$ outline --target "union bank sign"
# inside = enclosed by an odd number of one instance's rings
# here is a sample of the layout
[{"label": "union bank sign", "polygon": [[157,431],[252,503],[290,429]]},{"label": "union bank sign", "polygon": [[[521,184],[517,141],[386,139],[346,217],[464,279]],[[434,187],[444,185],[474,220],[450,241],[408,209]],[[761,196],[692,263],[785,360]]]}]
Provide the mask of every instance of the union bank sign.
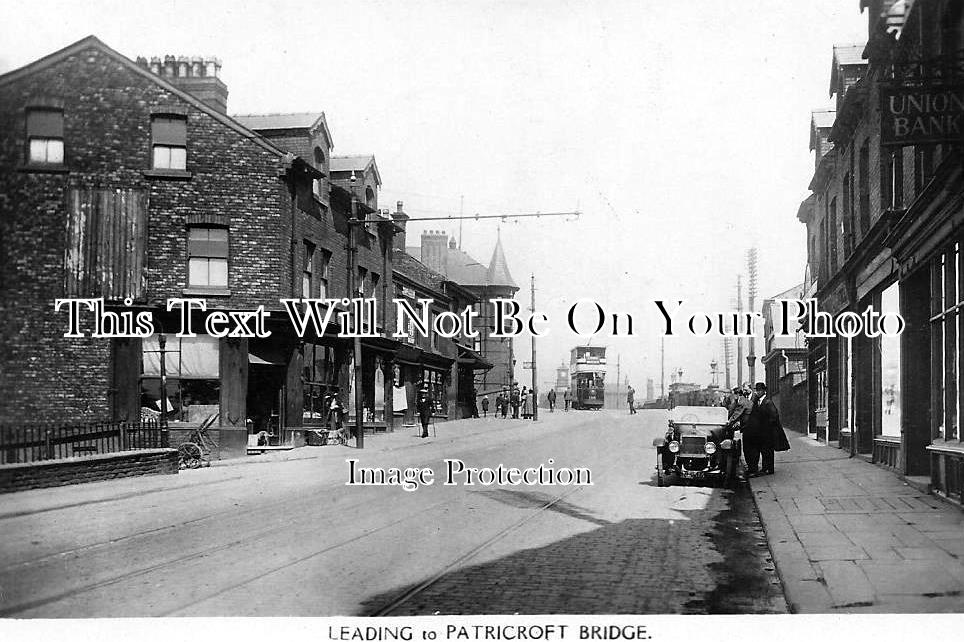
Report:
[{"label": "union bank sign", "polygon": [[915,87],[894,85],[881,87],[881,144],[899,146],[936,143],[964,142],[964,84],[951,86]]}]

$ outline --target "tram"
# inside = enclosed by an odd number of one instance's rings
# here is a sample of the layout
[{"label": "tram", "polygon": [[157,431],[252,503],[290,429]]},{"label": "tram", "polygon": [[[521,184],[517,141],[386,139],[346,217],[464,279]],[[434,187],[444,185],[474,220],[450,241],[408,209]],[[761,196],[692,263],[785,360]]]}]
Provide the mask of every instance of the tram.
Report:
[{"label": "tram", "polygon": [[604,403],[604,383],[606,371],[606,348],[602,346],[587,346],[574,347],[571,352],[570,369],[570,389],[572,397],[572,409],[581,409],[597,410],[602,408]]}]

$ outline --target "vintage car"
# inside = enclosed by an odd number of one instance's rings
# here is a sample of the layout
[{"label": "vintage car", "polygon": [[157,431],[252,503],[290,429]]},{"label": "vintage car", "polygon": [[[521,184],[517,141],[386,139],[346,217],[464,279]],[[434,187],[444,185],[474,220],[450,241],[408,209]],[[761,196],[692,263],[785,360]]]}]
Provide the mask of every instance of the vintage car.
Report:
[{"label": "vintage car", "polygon": [[740,456],[740,433],[727,427],[728,410],[724,407],[716,406],[677,406],[670,411],[666,436],[653,440],[657,453],[657,486],[664,486],[669,477],[674,476],[685,483],[690,480],[713,482],[728,486],[735,482]]}]

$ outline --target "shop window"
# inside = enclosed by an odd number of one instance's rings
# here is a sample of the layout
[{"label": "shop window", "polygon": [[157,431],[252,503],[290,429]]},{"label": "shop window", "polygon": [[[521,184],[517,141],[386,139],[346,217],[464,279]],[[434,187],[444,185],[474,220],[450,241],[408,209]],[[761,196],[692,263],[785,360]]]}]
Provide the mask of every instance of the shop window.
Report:
[{"label": "shop window", "polygon": [[188,231],[189,277],[187,282],[191,286],[226,288],[228,284],[228,229],[221,227],[191,226]]},{"label": "shop window", "polygon": [[338,390],[334,348],[307,342],[304,346],[303,387],[304,392],[303,419],[318,423],[325,423],[332,396],[337,394]]},{"label": "shop window", "polygon": [[141,406],[156,412],[166,412],[172,420],[201,422],[218,411],[220,399],[219,342],[217,338],[203,335],[195,337],[177,337],[173,334],[165,334],[165,374],[167,378],[165,394],[161,391],[160,349],[158,335],[153,335],[142,340]]},{"label": "shop window", "polygon": [[[885,436],[900,436],[901,430],[900,337],[882,336],[878,338],[880,350],[881,368],[881,393],[880,398],[881,434]],[[880,306],[882,314],[899,314],[900,310],[899,301],[899,285],[895,283],[882,292]]]},{"label": "shop window", "polygon": [[433,414],[439,415],[443,415],[447,414],[447,396],[444,373],[442,372],[425,368],[423,371],[423,382],[428,383],[433,405]]},{"label": "shop window", "polygon": [[173,115],[163,115],[159,116],[153,116],[151,120],[153,169],[163,169],[186,170],[186,127],[187,121],[185,117]]},{"label": "shop window", "polygon": [[932,433],[935,439],[956,440],[960,438],[959,424],[960,412],[960,352],[963,320],[960,309],[964,298],[960,285],[962,277],[960,243],[956,242],[947,247],[941,255],[933,260],[931,273],[932,277],[931,357],[934,380],[932,406]]},{"label": "shop window", "polygon": [[308,241],[304,241],[304,256],[303,265],[302,288],[302,298],[311,298],[312,294],[313,275],[315,255],[315,246]]},{"label": "shop window", "polygon": [[60,165],[64,164],[63,111],[58,109],[29,109],[26,115],[27,138],[28,144],[28,160],[29,164]]}]

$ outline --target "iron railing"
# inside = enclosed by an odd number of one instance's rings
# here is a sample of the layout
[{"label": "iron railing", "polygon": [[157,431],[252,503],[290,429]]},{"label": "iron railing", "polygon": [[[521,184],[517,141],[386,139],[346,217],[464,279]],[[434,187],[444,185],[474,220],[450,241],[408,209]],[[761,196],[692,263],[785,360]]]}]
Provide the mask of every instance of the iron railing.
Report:
[{"label": "iron railing", "polygon": [[134,422],[103,422],[69,425],[49,423],[0,424],[0,464],[25,463],[152,448],[169,447],[169,437],[155,418]]}]

